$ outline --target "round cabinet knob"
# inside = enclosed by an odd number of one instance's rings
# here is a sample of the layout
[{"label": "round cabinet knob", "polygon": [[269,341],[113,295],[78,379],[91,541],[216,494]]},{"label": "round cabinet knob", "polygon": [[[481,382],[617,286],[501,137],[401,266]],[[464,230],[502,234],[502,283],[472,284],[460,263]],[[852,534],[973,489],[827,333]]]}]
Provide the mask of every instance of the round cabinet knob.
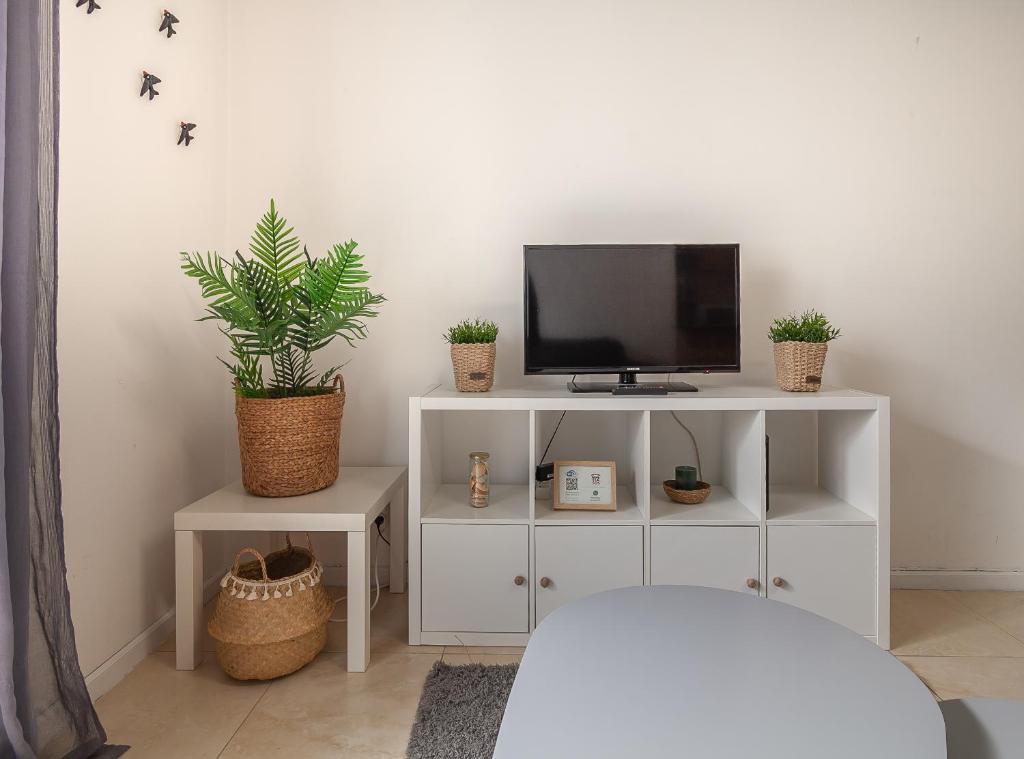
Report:
[{"label": "round cabinet knob", "polygon": [[521,575],[517,575],[514,579],[514,584],[518,586],[522,586],[526,581],[525,577]]},{"label": "round cabinet knob", "polygon": [[748,578],[746,581],[746,586],[750,589],[756,589],[759,584],[758,580],[754,578]]},{"label": "round cabinet knob", "polygon": [[551,584],[551,580],[547,577],[541,577],[539,581],[540,586],[544,588],[548,588]]},{"label": "round cabinet knob", "polygon": [[785,580],[782,578],[777,576],[772,579],[773,585],[777,587],[783,587],[785,584]]}]

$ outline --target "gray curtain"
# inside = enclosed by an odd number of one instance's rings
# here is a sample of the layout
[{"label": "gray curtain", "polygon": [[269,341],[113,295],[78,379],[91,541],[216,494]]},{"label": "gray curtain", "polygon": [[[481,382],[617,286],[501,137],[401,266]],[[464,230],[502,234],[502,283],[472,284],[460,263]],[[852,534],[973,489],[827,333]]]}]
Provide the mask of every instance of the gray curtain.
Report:
[{"label": "gray curtain", "polygon": [[0,0],[0,111],[3,117],[0,127],[0,193],[2,197],[0,271],[0,451],[3,457],[0,524],[0,757],[64,757],[117,756],[125,749],[104,746],[106,737],[89,698],[78,662],[67,590],[59,480],[55,313],[57,158],[58,0]]}]

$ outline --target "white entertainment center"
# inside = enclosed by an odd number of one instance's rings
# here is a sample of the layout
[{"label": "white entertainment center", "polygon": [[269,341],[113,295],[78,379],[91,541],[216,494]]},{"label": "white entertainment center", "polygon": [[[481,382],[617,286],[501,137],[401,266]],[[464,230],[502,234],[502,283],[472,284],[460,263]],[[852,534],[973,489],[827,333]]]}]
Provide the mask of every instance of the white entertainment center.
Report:
[{"label": "white entertainment center", "polygon": [[[825,389],[816,393],[789,393],[770,387],[704,387],[700,392],[657,397],[619,397],[575,394],[557,389],[461,393],[440,388],[410,399],[409,502],[409,644],[522,645],[546,615],[563,603],[595,592],[630,585],[683,584],[723,588],[783,601],[827,617],[889,649],[890,424],[889,398],[855,390]],[[534,471],[563,411],[567,413],[546,460],[615,460],[618,474],[618,508],[615,512],[553,510],[549,486],[534,487]],[[674,465],[695,463],[692,442],[672,417],[672,411],[692,430],[700,447],[704,480],[713,484],[711,496],[700,506],[679,505],[666,498],[660,483],[674,476]],[[491,505],[481,510],[469,506],[469,451],[490,452]]]}]

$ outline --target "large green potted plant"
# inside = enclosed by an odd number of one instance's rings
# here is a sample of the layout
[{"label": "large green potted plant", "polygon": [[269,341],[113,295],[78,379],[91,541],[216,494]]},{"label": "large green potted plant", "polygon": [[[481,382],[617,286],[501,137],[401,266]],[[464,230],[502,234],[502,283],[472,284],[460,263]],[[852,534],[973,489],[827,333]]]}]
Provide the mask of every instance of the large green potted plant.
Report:
[{"label": "large green potted plant", "polygon": [[768,334],[773,343],[777,383],[781,389],[794,392],[813,392],[821,389],[822,375],[829,342],[840,336],[840,330],[832,326],[825,316],[813,310],[808,310],[799,315],[793,314],[774,320]]},{"label": "large green potted plant", "polygon": [[312,356],[339,336],[351,346],[368,335],[364,319],[375,316],[384,298],[365,286],[370,276],[353,241],[332,246],[322,258],[311,257],[271,201],[269,209],[258,223],[249,243],[250,257],[225,258],[215,253],[182,252],[182,271],[198,281],[208,306],[202,320],[216,320],[229,341],[232,361],[221,360],[229,371],[234,383],[243,483],[249,493],[266,496],[293,496],[329,487],[337,478],[345,393],[339,365],[317,371]]}]

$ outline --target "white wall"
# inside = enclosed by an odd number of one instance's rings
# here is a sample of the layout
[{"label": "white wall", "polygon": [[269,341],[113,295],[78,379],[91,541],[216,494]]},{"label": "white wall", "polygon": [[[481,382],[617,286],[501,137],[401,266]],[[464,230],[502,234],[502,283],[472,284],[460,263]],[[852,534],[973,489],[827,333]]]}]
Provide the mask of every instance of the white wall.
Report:
[{"label": "white wall", "polygon": [[[181,20],[180,34],[170,40],[157,33],[162,3],[109,2],[89,16],[69,2],[61,6],[61,106],[58,329],[63,497],[68,575],[80,660],[87,675],[173,607],[173,511],[224,483],[226,441],[231,431],[230,390],[213,355],[221,348],[216,333],[192,322],[202,309],[197,289],[178,272],[178,251],[219,247],[224,240],[226,109],[223,97],[228,20],[226,3],[178,0],[172,8]],[[154,102],[137,97],[143,67],[164,79]],[[186,149],[175,145],[179,120],[196,122],[196,141]]]},{"label": "white wall", "polygon": [[447,375],[448,357],[439,333],[458,318],[482,314],[501,323],[498,382],[521,385],[521,245],[526,242],[737,241],[742,244],[745,378],[770,378],[770,347],[763,335],[771,316],[812,305],[827,312],[845,333],[830,352],[827,380],[893,396],[894,564],[897,568],[1024,569],[1022,355],[1024,256],[1024,47],[1024,5],[999,2],[735,2],[524,0],[513,3],[306,0],[298,3],[232,2],[231,81],[239,83],[231,104],[228,240],[240,247],[271,194],[315,251],[349,235],[362,243],[377,285],[391,299],[348,367],[343,459],[349,463],[402,463],[406,456],[406,396]]},{"label": "white wall", "polygon": [[[348,236],[360,241],[376,284],[390,299],[359,350],[334,349],[326,360],[350,358],[342,456],[348,464],[405,462],[408,396],[449,375],[443,328],[461,317],[481,315],[501,323],[498,383],[525,384],[521,374],[521,247],[524,242],[737,241],[743,245],[744,380],[770,380],[770,347],[762,335],[772,315],[811,305],[827,311],[845,332],[831,350],[826,379],[894,396],[894,566],[906,568],[1024,569],[1024,448],[1016,439],[1023,424],[1020,281],[1024,281],[1024,128],[1024,6],[997,2],[618,2],[522,0],[514,3],[305,0],[301,2],[178,0],[181,33],[170,41],[155,32],[162,4],[112,1],[94,15],[63,5],[59,322],[63,469],[69,579],[83,669],[88,673],[172,608],[172,513],[238,470],[226,376],[212,358],[224,349],[212,325],[193,324],[200,298],[177,269],[181,249],[244,249],[251,228],[272,194],[315,253]],[[137,97],[139,70],[147,66],[165,80],[153,104]],[[175,147],[176,123],[187,116],[199,125],[191,148]]]}]

